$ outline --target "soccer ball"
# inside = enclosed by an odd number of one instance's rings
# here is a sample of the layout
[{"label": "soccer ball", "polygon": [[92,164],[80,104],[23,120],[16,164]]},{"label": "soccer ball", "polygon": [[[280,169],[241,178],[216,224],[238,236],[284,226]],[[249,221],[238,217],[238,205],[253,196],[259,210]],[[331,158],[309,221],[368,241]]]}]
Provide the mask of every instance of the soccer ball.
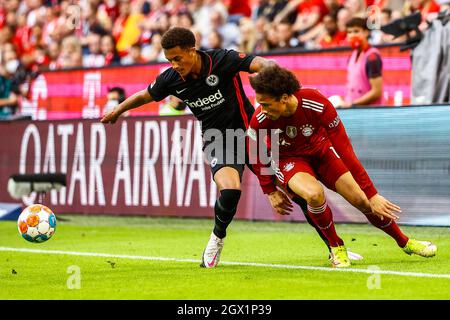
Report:
[{"label": "soccer ball", "polygon": [[29,206],[23,210],[18,219],[18,228],[19,232],[24,239],[31,242],[36,242],[40,243],[48,240],[52,237],[55,232],[56,226],[56,218],[53,212],[47,207],[43,205],[39,204],[35,204]]}]

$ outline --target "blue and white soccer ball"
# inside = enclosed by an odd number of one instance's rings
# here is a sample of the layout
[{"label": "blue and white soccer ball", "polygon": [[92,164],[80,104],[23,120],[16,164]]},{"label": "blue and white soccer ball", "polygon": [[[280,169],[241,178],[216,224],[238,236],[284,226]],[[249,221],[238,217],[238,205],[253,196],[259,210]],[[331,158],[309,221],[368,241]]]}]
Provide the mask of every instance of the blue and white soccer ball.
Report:
[{"label": "blue and white soccer ball", "polygon": [[39,204],[35,204],[29,206],[23,210],[18,219],[18,228],[19,232],[24,239],[31,242],[36,242],[40,243],[48,240],[52,237],[55,232],[56,228],[56,217],[54,213],[47,207],[43,205]]}]

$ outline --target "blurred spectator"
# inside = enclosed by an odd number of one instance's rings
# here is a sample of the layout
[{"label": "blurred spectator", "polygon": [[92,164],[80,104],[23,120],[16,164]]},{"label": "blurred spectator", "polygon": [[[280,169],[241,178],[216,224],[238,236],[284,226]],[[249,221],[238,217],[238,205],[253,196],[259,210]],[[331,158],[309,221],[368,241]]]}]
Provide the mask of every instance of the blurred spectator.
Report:
[{"label": "blurred spectator", "polygon": [[21,3],[21,1],[17,0],[10,0],[8,1],[4,1],[0,2],[0,29],[11,23],[11,19],[12,19],[12,21],[16,20],[11,18],[11,13],[13,13],[17,12]]},{"label": "blurred spectator", "polygon": [[213,31],[209,33],[208,38],[208,42],[207,49],[219,49],[223,47],[223,38],[221,34],[217,30],[213,30]]},{"label": "blurred spectator", "polygon": [[194,20],[191,14],[187,11],[181,11],[183,12],[179,12],[177,16],[178,18],[178,26],[181,27],[185,28],[190,29],[194,26]]},{"label": "blurred spectator", "polygon": [[38,45],[34,51],[32,57],[31,55],[32,61],[32,65],[28,68],[33,72],[39,72],[43,70],[48,69],[50,63],[50,59],[48,53],[48,51],[46,47],[42,45]]},{"label": "blurred spectator", "polygon": [[[153,34],[156,33],[163,32],[159,29],[161,28],[160,21],[164,16],[168,17],[165,11],[163,0],[151,0],[150,4],[151,10],[144,18],[140,23],[139,26],[141,30],[141,34],[139,40],[140,44],[149,43]],[[167,26],[163,27],[166,28]]]},{"label": "blurred spectator", "polygon": [[393,21],[404,17],[403,13],[401,12],[403,11],[392,11],[391,17],[391,21]]},{"label": "blurred spectator", "polygon": [[339,10],[337,14],[337,24],[338,30],[341,32],[345,32],[346,34],[346,25],[348,21],[352,18],[351,11],[344,7],[340,9]]},{"label": "blurred spectator", "polygon": [[171,116],[182,115],[188,113],[189,113],[186,105],[182,100],[174,96],[169,96],[165,99],[166,103],[161,105],[159,112],[159,115],[164,116]]},{"label": "blurred spectator", "polygon": [[48,45],[54,41],[58,41],[58,42],[62,40],[62,36],[60,35],[60,31],[61,26],[65,23],[64,19],[60,15],[60,8],[56,6],[49,6],[51,7],[46,7],[45,12],[44,18],[43,37],[43,42]]},{"label": "blurred spectator", "polygon": [[82,43],[83,45],[87,43],[87,39],[91,33],[95,33],[101,35],[108,33],[112,26],[112,23],[108,15],[105,14],[101,21],[99,18],[100,14],[98,12],[98,5],[94,2],[88,2],[86,6],[85,10],[82,11],[83,18],[81,22],[82,35],[86,39],[86,43]]},{"label": "blurred spectator", "polygon": [[296,14],[293,10],[287,10],[283,11],[287,5],[289,1],[283,0],[261,0],[259,5],[256,10],[256,18],[262,17],[266,18],[269,23],[274,21],[275,17],[280,14],[276,22],[278,22],[286,18],[292,23],[296,20]]},{"label": "blurred spectator", "polygon": [[389,8],[383,8],[381,12],[381,16],[380,20],[381,26],[383,26],[390,23],[392,20],[392,10]]},{"label": "blurred spectator", "polygon": [[188,12],[192,15],[194,22],[199,20],[198,16],[200,11],[200,9],[203,4],[203,0],[189,0],[188,2],[187,0],[186,8]]},{"label": "blurred spectator", "polygon": [[13,44],[9,44],[2,53],[3,57],[3,64],[7,70],[5,71],[10,71],[11,75],[9,78],[11,81],[11,88],[14,93],[21,94],[21,86],[27,79],[27,72],[24,65],[21,62]]},{"label": "blurred spectator", "polygon": [[120,57],[117,52],[114,40],[112,36],[108,34],[101,37],[101,51],[105,58],[105,66],[111,65],[115,65],[120,63]]},{"label": "blurred spectator", "polygon": [[[202,46],[207,46],[207,38],[209,33],[216,28],[210,23],[220,23],[227,20],[227,9],[221,1],[213,0],[204,0],[202,6],[200,7],[196,17],[195,23],[195,27],[202,33]],[[221,15],[220,20],[214,17],[211,20],[211,16],[219,14],[217,15]]]},{"label": "blurred spectator", "polygon": [[164,12],[160,15],[159,15],[151,29],[153,33],[157,33],[164,34],[170,27],[170,15],[166,12]]},{"label": "blurred spectator", "polygon": [[190,30],[192,31],[194,35],[196,40],[196,44],[195,46],[197,50],[205,50],[207,49],[202,46],[202,37],[201,32],[195,27]]},{"label": "blurred spectator", "polygon": [[299,44],[299,40],[294,37],[293,26],[287,20],[283,20],[275,26],[278,41],[277,48],[284,49],[293,48],[298,46]]},{"label": "blurred spectator", "polygon": [[31,32],[31,28],[27,25],[27,16],[23,15],[21,15],[17,17],[17,18],[15,26],[15,30],[14,37],[13,41],[16,46],[17,54],[21,55],[25,52],[29,51],[29,44]]},{"label": "blurred spectator", "polygon": [[279,36],[275,26],[271,25],[268,26],[270,27],[266,30],[265,35],[264,42],[262,45],[262,50],[264,51],[268,51],[273,50],[279,48],[279,40],[278,36]]},{"label": "blurred spectator", "polygon": [[338,11],[342,8],[342,5],[343,1],[341,0],[324,0],[324,3],[327,9],[329,15],[330,14],[336,16],[337,16]]},{"label": "blurred spectator", "polygon": [[127,56],[123,57],[121,60],[121,64],[125,65],[136,64],[141,64],[146,62],[142,55],[142,51],[141,46],[137,43],[133,45],[132,45]]},{"label": "blurred spectator", "polygon": [[365,0],[345,0],[344,5],[345,8],[350,11],[350,15],[353,19],[354,17],[365,18],[366,16],[366,5]]},{"label": "blurred spectator", "polygon": [[169,21],[170,27],[177,27],[179,26],[179,22],[180,20],[178,14],[170,14],[169,17]]},{"label": "blurred spectator", "polygon": [[90,0],[88,1],[94,5],[94,6],[98,7],[98,18],[109,32],[110,31],[112,30],[112,22],[114,22],[118,17],[120,13],[119,5],[119,1],[117,0],[107,0],[103,1],[97,0]]},{"label": "blurred spectator", "polygon": [[151,44],[144,47],[142,51],[142,55],[145,61],[156,62],[167,62],[161,44],[161,35],[159,34],[155,34],[153,35]]},{"label": "blurred spectator", "polygon": [[130,1],[124,0],[119,0],[118,3],[119,13],[118,17],[114,20],[112,32],[114,39],[116,42],[120,38],[124,30],[125,25],[129,16],[131,12],[131,8]]},{"label": "blurred spectator", "polygon": [[447,12],[448,15],[450,12],[450,0],[439,0],[437,1],[440,6],[440,11],[443,12]]},{"label": "blurred spectator", "polygon": [[226,23],[224,16],[218,11],[212,10],[210,14],[210,26],[212,29],[209,34],[216,32],[220,33],[222,40],[222,47],[230,49],[237,49],[237,43],[240,37],[239,28],[236,24],[232,23]]},{"label": "blurred spectator", "polygon": [[370,32],[368,28],[366,19],[360,18],[352,18],[347,24],[347,33],[348,41],[353,49],[353,51],[348,63],[347,74],[347,93],[344,101],[340,105],[335,107],[347,108],[358,105],[381,105],[383,102],[383,96],[382,60],[378,49],[371,47],[368,42]]},{"label": "blurred spectator", "polygon": [[389,0],[385,2],[384,8],[388,8],[392,10],[392,12],[397,11],[401,11],[403,7],[405,1],[403,0]]},{"label": "blurred spectator", "polygon": [[252,10],[250,6],[249,0],[225,0],[224,2],[227,8],[228,12],[228,21],[226,22],[238,24],[240,20],[241,19],[245,17],[250,19],[252,12]]},{"label": "blurred spectator", "polygon": [[431,21],[431,20],[435,19],[440,11],[440,6],[436,1],[432,0],[413,0],[409,1],[406,1],[407,10],[407,14],[416,12],[420,12],[422,16],[422,22],[419,28],[424,31],[428,26],[427,21]]},{"label": "blurred spectator", "polygon": [[48,51],[47,49],[49,59],[48,68],[51,70],[55,70],[61,68],[59,58],[58,60],[60,53],[60,46],[58,42],[54,41],[55,42],[51,42],[48,46]]},{"label": "blurred spectator", "polygon": [[257,41],[257,32],[255,28],[255,25],[251,19],[247,18],[242,18],[240,21],[240,40],[239,44],[238,51],[243,52],[249,54],[254,52],[256,47]]},{"label": "blurred spectator", "polygon": [[165,9],[171,16],[174,15],[179,15],[177,14],[181,12],[187,10],[185,3],[185,1],[181,0],[170,0],[166,1]]},{"label": "blurred spectator", "polygon": [[297,1],[297,5],[295,9],[297,12],[297,17],[295,22],[293,26],[293,31],[297,32],[299,41],[305,45],[308,48],[313,46],[314,40],[320,33],[324,26],[320,24],[324,16],[329,13],[329,9],[325,4],[324,0],[304,0],[302,1]]},{"label": "blurred spectator", "polygon": [[[350,19],[357,17],[365,18],[373,15],[373,8],[380,13],[380,27],[408,14],[420,11],[424,18],[421,28],[427,27],[427,22],[435,18],[440,10],[450,10],[450,0],[230,0],[9,0],[0,0],[0,49],[1,97],[11,103],[27,93],[26,86],[31,76],[45,69],[56,70],[65,68],[98,67],[119,64],[127,65],[151,62],[167,62],[161,46],[161,35],[174,25],[190,29],[195,33],[197,49],[218,48],[234,49],[247,53],[266,53],[272,50],[299,47],[308,48],[330,48],[349,44],[350,36],[346,38],[346,25]],[[351,73],[355,78],[366,79],[359,84],[350,81],[349,86],[367,92],[350,100],[343,105],[377,103],[381,82],[381,57],[362,41],[362,46],[357,53],[353,52],[350,62],[356,71]],[[372,30],[369,40],[371,45],[405,41],[405,37],[394,38],[390,35],[384,34],[378,26]],[[12,71],[18,60],[18,65],[13,75],[4,68],[9,60],[8,71]],[[354,38],[351,43],[356,46]]]},{"label": "blurred spectator", "polygon": [[[255,26],[256,37],[255,52],[261,53],[265,52],[269,50],[268,45],[268,36],[269,30],[273,30],[272,24],[271,24],[265,16],[261,15],[256,20],[254,24]],[[275,33],[275,31],[272,32]]]},{"label": "blurred spectator", "polygon": [[[125,90],[121,87],[111,87],[113,88],[108,88],[107,97],[107,101],[105,105],[103,110],[103,114],[104,114],[115,108],[118,105],[126,99],[126,95]],[[129,115],[126,111],[125,116]]]},{"label": "blurred spectator", "polygon": [[58,60],[58,65],[62,68],[69,68],[82,67],[82,50],[80,42],[76,36],[69,36],[62,39],[61,50]]},{"label": "blurred spectator", "polygon": [[[199,48],[205,49],[212,40],[214,48],[220,42],[216,32],[220,33],[222,40],[222,48],[239,50],[248,53],[255,52],[262,53],[275,49],[301,46],[305,48],[332,47],[340,44],[349,18],[372,16],[373,10],[366,12],[366,7],[374,6],[381,9],[381,26],[409,13],[419,11],[429,20],[437,15],[440,3],[448,8],[448,0],[242,0],[27,0],[0,0],[0,51],[7,42],[15,44],[21,63],[27,68],[38,70],[48,66],[51,70],[75,66],[96,67],[118,63],[128,64],[137,61],[165,61],[159,43],[160,34],[175,26],[198,30],[196,35]],[[370,44],[379,44],[403,41],[384,34],[378,29],[372,33]],[[142,53],[140,59],[136,43],[140,45]],[[79,45],[82,49],[82,63],[80,64]],[[99,53],[98,34],[102,37],[100,49]],[[112,34],[113,39],[104,37]]]},{"label": "blurred spectator", "polygon": [[138,41],[140,36],[140,31],[139,27],[140,23],[145,19],[141,12],[140,1],[131,2],[128,0],[120,0],[119,12],[120,12],[119,18],[115,21],[113,31],[114,41],[115,39],[117,44],[116,47],[117,51],[120,55],[124,55],[132,45]]},{"label": "blurred spectator", "polygon": [[91,33],[87,36],[88,46],[88,54],[83,55],[83,67],[89,68],[98,67],[103,67],[105,64],[105,57],[101,51],[101,35],[96,33]]},{"label": "blurred spectator", "polygon": [[36,24],[39,19],[40,16],[45,14],[45,8],[42,3],[42,0],[29,0],[25,2],[27,6],[27,16],[26,14],[27,19],[26,24],[31,27]]},{"label": "blurred spectator", "polygon": [[297,17],[293,27],[296,32],[305,33],[310,30],[322,21],[322,19],[325,15],[329,13],[328,7],[325,4],[324,0],[301,0],[297,1],[297,5],[295,9],[297,12]]},{"label": "blurred spectator", "polygon": [[19,60],[15,59],[12,57],[7,57],[12,53],[8,51],[3,54],[4,55],[3,59],[4,63],[0,67],[0,118],[5,118],[9,116],[14,114],[16,111],[18,100],[17,92],[13,92],[13,78],[19,66]]},{"label": "blurred spectator", "polygon": [[57,32],[58,40],[70,36],[76,36],[79,40],[81,45],[82,30],[81,15],[81,7],[77,4],[67,1],[61,1],[60,4],[59,19],[56,32]]},{"label": "blurred spectator", "polygon": [[18,98],[16,94],[12,90],[12,82],[11,80],[18,66],[18,62],[16,59],[15,61],[11,60],[2,67],[0,71],[0,119],[6,118],[16,113],[16,110],[18,102]]},{"label": "blurred spectator", "polygon": [[[374,45],[382,44],[386,43],[401,42],[405,41],[405,37],[399,37],[395,39],[394,40],[394,36],[385,33],[380,30],[382,29],[375,29],[377,30],[372,30],[371,34],[370,43]],[[385,25],[390,23],[393,21],[392,17],[393,13],[391,9],[389,8],[385,8],[381,10],[380,19],[380,28]]]},{"label": "blurred spectator", "polygon": [[0,48],[1,50],[3,46],[8,43],[12,43],[14,34],[14,28],[8,25],[5,26],[1,28],[0,29]]},{"label": "blurred spectator", "polygon": [[27,73],[20,61],[14,46],[10,42],[3,47],[1,54],[2,63],[0,66],[0,117],[7,117],[16,113],[16,110],[22,88],[22,84],[27,81]]},{"label": "blurred spectator", "polygon": [[346,32],[338,30],[337,18],[333,15],[329,14],[324,17],[323,21],[323,25],[324,31],[320,36],[316,38],[315,43],[315,48],[326,48],[342,46],[346,44]]}]

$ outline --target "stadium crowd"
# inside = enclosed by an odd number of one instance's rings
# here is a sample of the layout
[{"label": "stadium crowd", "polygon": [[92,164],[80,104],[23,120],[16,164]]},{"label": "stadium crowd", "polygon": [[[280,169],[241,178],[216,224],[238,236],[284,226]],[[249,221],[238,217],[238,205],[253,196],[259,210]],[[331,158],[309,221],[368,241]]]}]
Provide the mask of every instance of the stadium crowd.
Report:
[{"label": "stadium crowd", "polygon": [[198,48],[230,48],[245,52],[263,53],[272,50],[296,47],[310,49],[347,45],[345,38],[345,23],[352,17],[373,16],[375,27],[370,40],[372,45],[394,41],[391,36],[383,34],[375,24],[383,25],[397,18],[419,10],[425,19],[433,19],[440,10],[439,4],[433,0],[289,0],[192,0],[188,1],[168,0],[2,0],[0,7],[0,62],[4,68],[11,59],[17,62],[8,64],[10,71],[19,62],[26,69],[36,71],[43,68],[52,70],[75,67],[99,67],[116,64],[134,64],[165,60],[160,45],[161,35],[172,26],[180,26],[192,29],[198,37]]},{"label": "stadium crowd", "polygon": [[[395,39],[380,31],[380,27],[396,19],[417,11],[422,13],[424,29],[427,21],[436,18],[440,10],[449,8],[449,0],[225,0],[0,0],[0,107],[15,105],[17,96],[30,94],[27,85],[40,71],[73,68],[103,67],[110,65],[125,65],[165,61],[160,41],[163,33],[175,25],[191,29],[196,36],[198,49],[221,48],[234,49],[242,52],[259,54],[271,51],[295,48],[314,49],[348,46],[346,38],[346,23],[353,17],[368,17],[372,25],[369,43],[373,45],[405,40],[401,38]],[[0,108],[3,112],[8,108]]]}]

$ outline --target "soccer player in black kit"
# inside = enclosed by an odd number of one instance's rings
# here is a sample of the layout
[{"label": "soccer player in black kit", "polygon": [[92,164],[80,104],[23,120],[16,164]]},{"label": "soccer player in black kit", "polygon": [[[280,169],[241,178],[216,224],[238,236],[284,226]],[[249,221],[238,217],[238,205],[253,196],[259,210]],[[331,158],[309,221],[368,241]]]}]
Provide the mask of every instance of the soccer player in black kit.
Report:
[{"label": "soccer player in black kit", "polygon": [[[202,267],[213,268],[218,264],[227,228],[234,216],[241,194],[241,180],[245,164],[252,168],[241,156],[242,152],[246,155],[245,132],[254,112],[254,108],[249,101],[244,92],[239,74],[240,71],[254,73],[275,62],[259,57],[222,49],[203,51],[195,50],[195,35],[188,29],[175,27],[169,30],[163,35],[161,42],[166,58],[172,66],[161,74],[147,88],[132,95],[101,119],[101,123],[114,123],[122,113],[153,101],[160,101],[170,95],[175,96],[184,101],[201,124],[204,143],[204,153],[210,165],[214,180],[220,192],[214,208],[215,214],[215,223],[213,231],[202,257]],[[288,197],[281,191],[274,189],[269,195],[269,201],[279,214],[289,214],[292,210],[292,205]],[[225,138],[227,129],[243,133],[233,138],[237,144],[236,148],[228,148],[225,140],[216,136],[219,131]],[[303,199],[294,198],[293,201],[306,208]],[[312,224],[324,241],[328,244],[320,229]],[[269,174],[266,179],[274,179]]]}]

